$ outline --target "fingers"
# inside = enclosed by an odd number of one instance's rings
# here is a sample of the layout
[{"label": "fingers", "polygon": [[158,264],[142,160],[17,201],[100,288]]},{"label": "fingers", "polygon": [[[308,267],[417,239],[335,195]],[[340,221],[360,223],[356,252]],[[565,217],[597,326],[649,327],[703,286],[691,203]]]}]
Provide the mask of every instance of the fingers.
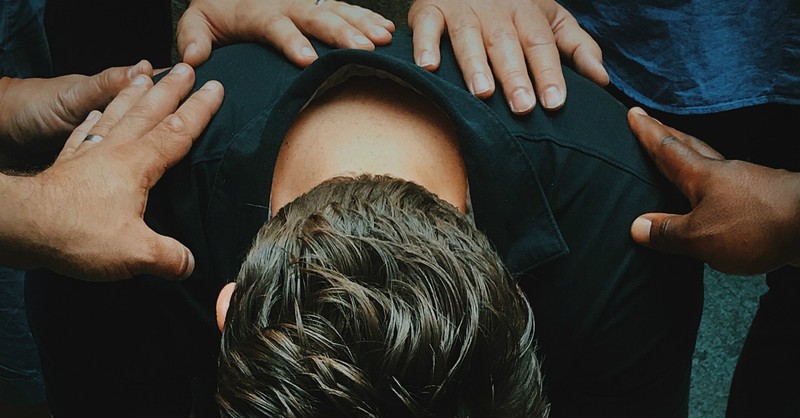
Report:
[{"label": "fingers", "polygon": [[212,50],[212,44],[215,38],[204,15],[190,6],[181,17],[177,26],[177,48],[184,62],[195,68],[207,60]]},{"label": "fingers", "polygon": [[661,252],[677,254],[689,254],[691,248],[687,239],[683,238],[689,236],[688,231],[690,227],[689,217],[692,215],[680,215],[660,213],[649,213],[636,218],[632,223],[630,232],[632,238],[637,244],[651,248]]},{"label": "fingers", "polygon": [[[184,63],[179,63],[174,66],[171,71],[155,85],[147,90],[145,94],[141,96],[109,132],[110,136],[116,141],[124,141],[141,137],[146,134],[177,108],[181,100],[188,94],[194,83],[194,73],[193,68]],[[99,123],[103,123],[103,117]]]},{"label": "fingers", "polygon": [[602,63],[602,52],[600,47],[588,33],[582,28],[574,17],[561,6],[557,5],[555,16],[551,24],[558,49],[560,55],[573,65],[576,71],[599,85],[604,87],[609,84],[609,76]]},{"label": "fingers", "polygon": [[150,77],[154,73],[151,64],[145,59],[133,66],[110,68],[96,75],[86,78],[69,89],[60,93],[60,100],[66,112],[70,113],[75,123],[83,119],[91,110],[103,109],[125,88],[139,75]]},{"label": "fingers", "polygon": [[142,221],[138,225],[138,231],[132,233],[131,238],[127,242],[136,247],[130,250],[129,254],[134,254],[140,257],[132,262],[128,269],[131,275],[148,274],[155,275],[167,279],[178,280],[188,278],[194,270],[195,260],[190,250],[175,239],[157,234],[148,228]]},{"label": "fingers", "polygon": [[644,110],[638,107],[631,108],[628,115],[629,123],[633,126],[633,118],[644,117],[644,119],[637,122],[639,133],[656,129],[656,125],[660,125],[664,128],[675,138],[704,157],[715,160],[724,160],[725,157],[706,143],[692,136],[662,124],[656,119],[648,116]]},{"label": "fingers", "polygon": [[149,76],[139,75],[131,83],[128,87],[121,91],[117,97],[108,104],[105,109],[102,116],[92,128],[92,133],[105,137],[118,122],[130,109],[130,108],[142,98],[152,86],[152,81]]},{"label": "fingers", "polygon": [[[523,51],[535,83],[537,95],[545,108],[549,110],[555,110],[562,107],[566,99],[566,86],[561,68],[559,53],[551,25],[546,16],[536,8],[528,7],[520,10],[514,17],[514,25],[519,33],[519,42]],[[527,67],[526,71],[518,76],[528,79]],[[499,75],[501,84],[505,83],[503,76]]]},{"label": "fingers", "polygon": [[371,50],[377,45],[384,45],[390,42],[394,24],[378,14],[357,6],[331,0],[316,4],[311,0],[287,2],[242,0],[230,2],[223,7],[217,7],[215,2],[194,0],[179,21],[177,42],[184,61],[194,67],[208,59],[213,44],[222,44],[235,41],[256,41],[272,45],[284,53],[290,61],[303,68],[318,58],[307,36],[313,37],[334,46]]},{"label": "fingers", "polygon": [[628,121],[631,128],[643,147],[655,163],[660,172],[671,182],[687,197],[693,202],[697,202],[697,197],[694,192],[698,182],[704,179],[703,173],[704,165],[709,160],[675,135],[680,133],[665,126],[647,115],[639,108],[633,108],[628,113]]},{"label": "fingers", "polygon": [[392,33],[395,29],[394,23],[379,14],[365,8],[338,1],[327,1],[317,8],[332,8],[334,12],[340,16],[350,25],[359,31],[376,45],[385,45],[391,42]]},{"label": "fingers", "polygon": [[200,89],[193,94],[172,114],[163,119],[155,128],[139,141],[129,143],[129,151],[145,170],[146,187],[151,188],[168,168],[172,166],[188,152],[193,142],[202,132],[222,103],[224,91],[222,85],[216,81],[209,81]]},{"label": "fingers", "polygon": [[[394,24],[378,14],[363,8],[332,0],[328,0],[317,5],[310,1],[293,2],[289,9],[286,17],[294,27],[294,32],[313,37],[333,46],[347,48],[373,50],[375,46],[388,44],[391,40],[391,33],[394,29]],[[284,37],[283,33],[275,33],[276,37]],[[289,33],[289,28],[282,28],[284,32]],[[290,51],[284,51],[289,57]],[[298,42],[297,38],[292,40],[294,42]]]},{"label": "fingers", "polygon": [[506,20],[504,16],[496,15],[497,19],[491,19],[491,26],[484,28],[484,41],[495,75],[499,81],[509,105],[512,111],[517,114],[525,114],[530,112],[536,104],[535,96],[517,31],[512,22]]},{"label": "fingers", "polygon": [[447,20],[448,31],[456,59],[463,74],[466,85],[471,93],[480,98],[488,98],[495,90],[494,80],[492,76],[492,71],[488,64],[488,60],[481,30],[481,24],[472,11],[468,8],[468,12],[453,14]]},{"label": "fingers", "polygon": [[101,112],[95,110],[90,112],[86,119],[79,125],[75,129],[65,143],[65,144],[58,156],[57,159],[67,158],[73,154],[83,142],[85,138],[100,118],[102,114]]},{"label": "fingers", "polygon": [[429,71],[437,70],[441,62],[440,49],[440,40],[445,28],[445,20],[440,9],[432,5],[423,5],[423,2],[417,1],[412,6],[409,12],[408,19],[409,26],[412,30],[414,57],[415,63],[419,66]]}]

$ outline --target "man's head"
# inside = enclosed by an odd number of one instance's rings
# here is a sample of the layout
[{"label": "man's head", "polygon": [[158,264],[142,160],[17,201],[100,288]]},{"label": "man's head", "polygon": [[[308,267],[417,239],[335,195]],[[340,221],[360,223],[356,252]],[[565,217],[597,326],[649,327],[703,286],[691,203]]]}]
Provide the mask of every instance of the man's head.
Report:
[{"label": "man's head", "polygon": [[547,408],[534,346],[532,313],[524,296],[513,282],[486,238],[456,209],[415,184],[386,177],[364,176],[329,180],[285,206],[261,230],[240,271],[225,321],[219,371],[219,400],[224,415],[240,417],[266,416],[321,417],[407,417],[411,416],[500,417],[546,416]]}]

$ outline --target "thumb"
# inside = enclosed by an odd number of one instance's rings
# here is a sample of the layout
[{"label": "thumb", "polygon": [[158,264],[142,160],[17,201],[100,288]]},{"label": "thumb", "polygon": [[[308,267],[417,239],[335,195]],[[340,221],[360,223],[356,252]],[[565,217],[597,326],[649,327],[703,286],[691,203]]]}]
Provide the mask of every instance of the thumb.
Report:
[{"label": "thumb", "polygon": [[177,36],[177,48],[184,62],[195,68],[206,61],[210,55],[212,48],[212,42],[214,38],[208,23],[202,14],[195,12],[191,10],[187,10],[183,15],[178,23]]},{"label": "thumb", "polygon": [[688,249],[687,236],[686,232],[688,228],[687,215],[681,215],[661,213],[649,213],[640,216],[633,221],[630,232],[632,238],[637,244],[667,253],[680,254],[685,254]]},{"label": "thumb", "polygon": [[135,65],[128,67],[115,67],[109,68],[93,76],[87,78],[82,82],[75,84],[74,88],[67,92],[67,96],[63,98],[67,109],[78,113],[75,117],[79,120],[84,119],[90,110],[102,109],[140,74],[151,76],[153,71],[151,64],[144,59]]},{"label": "thumb", "polygon": [[143,239],[136,240],[141,243],[146,246],[133,254],[145,254],[142,260],[138,260],[131,270],[135,271],[138,274],[149,274],[172,280],[181,280],[190,276],[194,270],[195,262],[193,255],[189,249],[173,238],[157,234],[145,226],[148,236]]}]

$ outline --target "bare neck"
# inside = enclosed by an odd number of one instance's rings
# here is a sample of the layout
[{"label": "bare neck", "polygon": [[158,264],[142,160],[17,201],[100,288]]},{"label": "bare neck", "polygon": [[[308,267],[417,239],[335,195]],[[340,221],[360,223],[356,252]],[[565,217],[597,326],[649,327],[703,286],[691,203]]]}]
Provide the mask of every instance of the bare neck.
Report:
[{"label": "bare neck", "polygon": [[353,78],[318,97],[300,113],[287,133],[277,159],[271,193],[271,204],[273,212],[327,179],[338,176],[351,176],[363,173],[392,176],[417,183],[464,212],[466,208],[467,181],[464,164],[452,124],[439,109],[422,96],[389,80],[359,77]]}]

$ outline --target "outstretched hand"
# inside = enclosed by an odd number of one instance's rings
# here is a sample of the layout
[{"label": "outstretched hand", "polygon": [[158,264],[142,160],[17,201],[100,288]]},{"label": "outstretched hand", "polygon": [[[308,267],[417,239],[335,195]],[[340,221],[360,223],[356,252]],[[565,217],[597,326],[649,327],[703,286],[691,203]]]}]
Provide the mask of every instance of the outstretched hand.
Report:
[{"label": "outstretched hand", "polygon": [[177,37],[178,50],[186,63],[196,67],[207,60],[214,45],[223,45],[238,41],[252,41],[265,43],[273,46],[284,53],[290,61],[304,68],[316,59],[317,55],[307,37],[313,37],[335,47],[372,50],[378,45],[388,44],[391,40],[394,24],[380,15],[360,7],[333,0],[317,2],[311,0],[193,0],[178,22]]},{"label": "outstretched hand", "polygon": [[598,45],[569,12],[553,0],[416,0],[409,11],[408,22],[414,33],[414,52],[416,64],[430,70],[438,68],[440,61],[439,41],[446,28],[458,62],[470,91],[479,98],[488,98],[495,90],[495,77],[498,81],[513,113],[524,114],[532,110],[538,98],[546,109],[553,110],[560,108],[566,100],[566,87],[561,67],[560,56],[575,67],[577,71],[601,86],[608,85],[608,75],[602,64],[602,54]]},{"label": "outstretched hand", "polygon": [[102,109],[140,74],[152,76],[153,70],[150,62],[142,61],[134,66],[110,68],[94,76],[69,75],[45,79],[23,79],[3,78],[0,82],[0,167],[11,165],[29,156],[49,151],[55,152],[63,147],[65,139],[87,116],[91,110]]},{"label": "outstretched hand", "polygon": [[[53,165],[34,177],[2,177],[13,184],[7,189],[16,191],[12,202],[18,210],[3,217],[4,224],[0,231],[0,263],[22,268],[46,267],[63,274],[91,281],[108,281],[128,278],[138,274],[151,274],[174,279],[187,277],[193,270],[194,260],[190,251],[174,239],[156,234],[142,221],[148,193],[165,171],[184,156],[222,102],[223,88],[217,81],[210,81],[181,104],[194,82],[193,69],[185,64],[178,64],[155,87],[149,77],[140,75],[108,105],[103,113],[95,111],[73,132]],[[85,140],[90,132],[93,139]]]},{"label": "outstretched hand", "polygon": [[740,275],[760,274],[800,261],[800,174],[761,166],[738,160],[726,160],[720,154],[698,139],[661,124],[637,107],[628,112],[628,120],[631,128],[659,169],[689,200],[692,210],[686,215],[658,213],[644,214],[634,221],[631,230],[632,238],[638,243],[664,252],[688,255],[704,261],[721,272]]}]

